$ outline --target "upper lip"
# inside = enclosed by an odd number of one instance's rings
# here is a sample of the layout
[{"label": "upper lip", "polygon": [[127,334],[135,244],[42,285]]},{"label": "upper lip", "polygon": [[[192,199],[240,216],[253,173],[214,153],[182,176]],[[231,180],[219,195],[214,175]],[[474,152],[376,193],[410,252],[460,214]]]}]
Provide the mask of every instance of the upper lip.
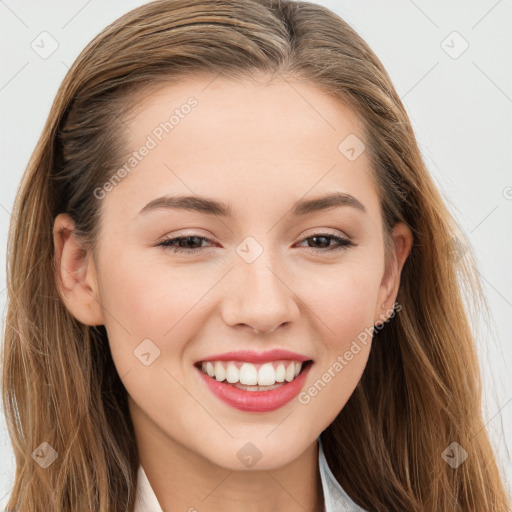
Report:
[{"label": "upper lip", "polygon": [[208,361],[242,361],[256,363],[265,363],[283,359],[304,362],[310,360],[310,357],[284,349],[275,349],[267,351],[260,352],[249,350],[235,351],[227,352],[220,354],[216,354],[200,359],[196,363]]}]

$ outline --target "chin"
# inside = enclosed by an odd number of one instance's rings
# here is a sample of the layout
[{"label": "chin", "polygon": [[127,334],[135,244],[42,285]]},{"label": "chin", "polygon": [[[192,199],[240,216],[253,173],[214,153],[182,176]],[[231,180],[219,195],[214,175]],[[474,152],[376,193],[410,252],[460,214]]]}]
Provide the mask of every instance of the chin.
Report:
[{"label": "chin", "polygon": [[208,459],[215,464],[226,469],[234,471],[257,470],[273,470],[285,466],[300,456],[307,447],[309,443],[304,438],[304,449],[299,449],[302,445],[299,439],[292,436],[286,435],[286,443],[281,434],[273,433],[269,438],[265,439],[266,434],[253,438],[249,436],[238,439],[230,439],[228,442],[218,443],[223,445],[223,448],[207,455]]}]

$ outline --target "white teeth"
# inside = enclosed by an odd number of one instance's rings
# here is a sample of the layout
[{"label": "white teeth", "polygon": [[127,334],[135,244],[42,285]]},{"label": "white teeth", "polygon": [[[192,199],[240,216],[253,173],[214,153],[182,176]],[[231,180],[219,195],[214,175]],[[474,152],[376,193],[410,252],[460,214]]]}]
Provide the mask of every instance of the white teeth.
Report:
[{"label": "white teeth", "polygon": [[285,379],[285,367],[282,363],[278,365],[278,366],[275,373],[275,381],[278,382],[283,382]]},{"label": "white teeth", "polygon": [[286,381],[291,382],[293,379],[295,375],[295,365],[294,363],[290,363],[286,369],[285,376]]},{"label": "white teeth", "polygon": [[258,373],[255,366],[250,363],[243,363],[241,367],[240,366],[239,379],[240,383],[246,385],[256,385],[257,383]]},{"label": "white teeth", "polygon": [[211,377],[213,377],[215,374],[215,372],[213,364],[211,362],[207,362],[206,367],[207,374]]},{"label": "white teeth", "polygon": [[203,372],[220,382],[225,380],[231,384],[238,384],[246,386],[274,386],[285,381],[290,382],[300,373],[302,366],[301,362],[294,361],[273,363],[269,362],[259,365],[259,370],[254,364],[247,362],[236,364],[232,361],[226,363],[221,361],[209,362],[203,362],[201,367]]},{"label": "white teeth", "polygon": [[226,379],[228,383],[235,383],[239,381],[239,371],[237,367],[234,364],[230,362],[227,367],[226,375]]},{"label": "white teeth", "polygon": [[216,362],[215,365],[215,376],[216,380],[221,381],[225,380],[226,372],[221,362]]},{"label": "white teeth", "polygon": [[272,363],[264,363],[258,371],[258,377],[257,381],[258,385],[263,385],[267,386],[275,384],[275,371],[273,367]]},{"label": "white teeth", "polygon": [[270,386],[258,386],[260,385],[253,386],[249,386],[243,385],[239,383],[237,383],[233,386],[247,391],[270,391],[277,388],[282,386],[282,384],[277,383],[277,384]]}]

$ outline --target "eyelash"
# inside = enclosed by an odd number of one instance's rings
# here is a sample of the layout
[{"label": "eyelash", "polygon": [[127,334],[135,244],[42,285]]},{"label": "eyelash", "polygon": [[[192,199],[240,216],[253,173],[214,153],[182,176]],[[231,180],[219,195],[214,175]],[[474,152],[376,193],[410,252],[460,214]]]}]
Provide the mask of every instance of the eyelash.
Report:
[{"label": "eyelash", "polygon": [[[336,241],[339,245],[329,248],[319,248],[308,247],[306,248],[315,253],[322,253],[333,251],[345,250],[354,245],[354,243],[347,239],[334,235],[326,233],[316,233],[301,240],[301,242],[318,237],[324,237]],[[189,254],[200,252],[204,248],[189,249],[171,245],[175,242],[189,238],[196,238],[202,240],[209,240],[208,238],[194,235],[186,235],[188,236],[177,237],[163,240],[156,246],[161,246],[167,250],[171,250],[176,253],[179,252]]]}]

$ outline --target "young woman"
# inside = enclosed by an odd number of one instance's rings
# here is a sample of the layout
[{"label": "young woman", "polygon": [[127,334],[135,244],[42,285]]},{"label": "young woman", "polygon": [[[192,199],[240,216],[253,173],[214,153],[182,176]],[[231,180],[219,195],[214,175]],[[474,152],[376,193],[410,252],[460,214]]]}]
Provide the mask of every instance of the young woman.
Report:
[{"label": "young woman", "polygon": [[345,22],[324,7],[302,2],[259,0],[158,0],[131,11],[103,30],[76,59],[58,92],[40,140],[26,170],[16,202],[9,241],[8,304],[3,361],[4,406],[16,459],[15,482],[7,509],[22,511],[283,511],[507,511],[508,499],[482,417],[479,369],[463,293],[477,304],[482,293],[470,252],[456,258],[454,240],[464,240],[422,161],[408,116],[384,68],[368,46]]}]

